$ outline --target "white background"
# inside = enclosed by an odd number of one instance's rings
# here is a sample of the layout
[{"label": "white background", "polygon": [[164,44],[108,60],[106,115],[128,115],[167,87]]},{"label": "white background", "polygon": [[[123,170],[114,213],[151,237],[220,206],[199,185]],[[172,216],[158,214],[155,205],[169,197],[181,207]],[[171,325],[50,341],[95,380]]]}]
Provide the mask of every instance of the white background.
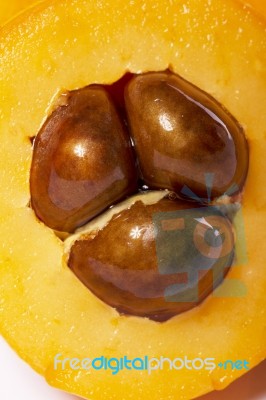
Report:
[{"label": "white background", "polygon": [[[25,363],[19,358],[11,348],[10,348],[0,336],[0,400],[79,400],[79,398],[59,391],[48,386],[42,377],[37,374]],[[243,377],[239,379],[222,392],[215,392],[198,398],[198,400],[266,400],[266,362],[264,362]]]}]

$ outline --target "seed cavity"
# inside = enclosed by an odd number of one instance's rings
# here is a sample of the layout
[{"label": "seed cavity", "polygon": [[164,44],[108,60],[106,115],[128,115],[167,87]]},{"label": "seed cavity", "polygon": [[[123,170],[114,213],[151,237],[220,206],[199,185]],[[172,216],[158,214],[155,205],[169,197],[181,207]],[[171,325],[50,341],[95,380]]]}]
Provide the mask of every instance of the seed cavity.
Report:
[{"label": "seed cavity", "polygon": [[[112,85],[92,85],[70,92],[57,102],[55,108],[36,137],[32,138],[33,154],[30,178],[31,205],[37,217],[53,230],[65,243],[66,255],[68,266],[86,287],[108,305],[114,307],[122,314],[143,317],[162,322],[196,306],[206,298],[223,280],[234,260],[234,235],[232,220],[241,200],[248,171],[249,151],[243,129],[233,116],[211,96],[168,70],[163,72],[151,72],[138,75],[127,74]],[[150,197],[157,200],[149,202]]]}]

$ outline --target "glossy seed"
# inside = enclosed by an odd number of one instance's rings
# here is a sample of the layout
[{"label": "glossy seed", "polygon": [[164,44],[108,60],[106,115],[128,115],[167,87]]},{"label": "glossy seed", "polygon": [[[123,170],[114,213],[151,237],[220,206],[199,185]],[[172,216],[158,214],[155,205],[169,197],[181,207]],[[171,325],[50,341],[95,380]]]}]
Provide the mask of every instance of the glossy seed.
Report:
[{"label": "glossy seed", "polygon": [[231,224],[227,218],[217,209],[209,207],[192,208],[192,203],[164,199],[152,205],[145,205],[140,201],[113,217],[107,225],[93,236],[78,240],[72,246],[68,262],[69,266],[80,280],[97,296],[107,304],[115,308],[122,314],[145,317],[158,321],[164,321],[199,304],[223,279],[233,260],[234,254],[234,237]]},{"label": "glossy seed", "polygon": [[103,87],[93,85],[80,90],[74,91],[68,94],[66,105],[58,107],[47,120],[35,140],[30,180],[31,194],[31,204],[37,216],[48,226],[59,231],[71,232],[113,204],[136,190],[137,180],[135,162],[129,138],[125,132],[124,127],[108,94]]},{"label": "glossy seed", "polygon": [[207,202],[223,195],[234,195],[241,191],[246,179],[248,168],[248,147],[243,130],[236,120],[213,98],[190,83],[170,72],[156,72],[135,76],[128,84],[125,93],[125,100],[128,119],[131,132],[134,142],[144,182],[151,188],[165,188],[175,191],[179,196],[202,202]]}]

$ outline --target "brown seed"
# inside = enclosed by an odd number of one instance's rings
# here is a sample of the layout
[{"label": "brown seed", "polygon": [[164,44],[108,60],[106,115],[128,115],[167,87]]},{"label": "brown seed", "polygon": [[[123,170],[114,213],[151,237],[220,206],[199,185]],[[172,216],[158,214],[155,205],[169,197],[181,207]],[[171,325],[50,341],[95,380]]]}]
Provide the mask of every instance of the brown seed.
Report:
[{"label": "brown seed", "polygon": [[234,252],[234,239],[231,223],[219,210],[209,207],[192,208],[192,203],[164,199],[152,205],[145,205],[140,201],[113,217],[110,222],[93,237],[86,237],[75,242],[71,249],[68,264],[79,279],[97,296],[107,304],[114,307],[120,312],[125,314],[146,317],[159,321],[164,321],[179,313],[192,308],[202,301],[222,280],[233,260]]},{"label": "brown seed", "polygon": [[113,104],[105,89],[97,85],[93,85],[80,90],[70,92],[67,99],[67,104],[57,108],[48,119],[35,139],[30,181],[31,191],[31,204],[37,215],[44,223],[55,230],[71,232],[122,198],[136,190],[137,185],[135,162],[130,142]]},{"label": "brown seed", "polygon": [[232,195],[241,191],[246,179],[248,168],[248,146],[242,129],[235,119],[213,98],[193,85],[174,74],[169,72],[162,72],[158,73],[149,73],[133,77],[127,86],[125,93],[125,100],[128,119],[144,181],[151,188],[166,188],[172,190],[185,197],[199,201],[199,198],[205,201],[219,197],[225,194]]}]

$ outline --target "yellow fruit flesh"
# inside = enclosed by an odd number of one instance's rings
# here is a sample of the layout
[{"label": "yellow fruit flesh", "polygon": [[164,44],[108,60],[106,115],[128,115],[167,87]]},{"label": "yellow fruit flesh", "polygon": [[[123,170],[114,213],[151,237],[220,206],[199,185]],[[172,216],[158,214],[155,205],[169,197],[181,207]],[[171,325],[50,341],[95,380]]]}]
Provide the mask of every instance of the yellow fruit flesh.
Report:
[{"label": "yellow fruit flesh", "polygon": [[[266,147],[266,76],[264,67],[266,60],[266,37],[265,24],[236,2],[217,0],[207,1],[190,0],[185,3],[157,1],[148,3],[111,0],[108,4],[77,0],[47,2],[4,28],[0,35],[1,46],[0,61],[0,146],[1,150],[0,171],[1,190],[0,205],[0,330],[16,351],[53,385],[87,398],[98,399],[117,399],[146,398],[147,394],[155,399],[189,399],[215,389],[222,389],[244,372],[219,369],[212,371],[156,371],[150,376],[144,371],[122,371],[114,376],[108,371],[92,371],[54,370],[53,359],[58,352],[65,357],[134,357],[147,355],[151,357],[214,357],[217,361],[247,359],[252,367],[265,357],[266,311],[264,297],[266,282],[262,244],[265,239],[266,212],[265,208],[264,163]],[[237,277],[246,286],[248,294],[241,298],[220,298],[211,296],[197,308],[161,324],[140,318],[119,316],[117,312],[98,300],[76,279],[63,262],[63,245],[50,229],[41,224],[27,205],[29,201],[29,172],[32,152],[29,137],[36,134],[52,106],[51,100],[65,89],[71,90],[93,83],[112,83],[128,70],[135,72],[162,70],[170,66],[179,74],[211,94],[227,107],[245,127],[250,146],[250,170],[245,192],[243,208],[248,256],[248,263],[231,269],[227,279]],[[71,20],[71,28],[65,22]]]},{"label": "yellow fruit flesh", "polygon": [[237,0],[240,1],[248,5],[248,6],[252,7],[253,11],[259,15],[265,18],[266,16],[266,5],[265,1],[257,0]]},{"label": "yellow fruit flesh", "polygon": [[0,26],[2,26],[7,21],[15,15],[30,6],[42,0],[13,0],[9,1],[3,0],[0,3]]}]

